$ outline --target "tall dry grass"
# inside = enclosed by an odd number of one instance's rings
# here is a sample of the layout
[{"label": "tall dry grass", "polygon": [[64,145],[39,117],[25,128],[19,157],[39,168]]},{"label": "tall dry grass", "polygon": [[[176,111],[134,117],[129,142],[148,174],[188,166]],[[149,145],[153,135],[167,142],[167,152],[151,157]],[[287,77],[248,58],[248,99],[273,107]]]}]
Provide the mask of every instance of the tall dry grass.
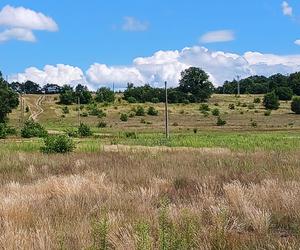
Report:
[{"label": "tall dry grass", "polygon": [[267,152],[245,153],[215,150],[182,150],[163,152],[157,151],[137,152],[110,152],[83,154],[78,153],[64,156],[56,155],[44,155],[37,153],[0,154],[0,248],[5,249],[229,249],[298,249],[300,245],[299,235],[300,225],[300,152]]}]

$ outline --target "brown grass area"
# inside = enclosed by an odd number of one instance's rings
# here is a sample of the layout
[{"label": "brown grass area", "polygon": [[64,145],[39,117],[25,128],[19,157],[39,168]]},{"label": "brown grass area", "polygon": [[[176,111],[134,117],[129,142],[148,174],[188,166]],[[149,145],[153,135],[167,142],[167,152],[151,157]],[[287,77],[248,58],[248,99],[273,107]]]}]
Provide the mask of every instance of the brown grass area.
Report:
[{"label": "brown grass area", "polygon": [[218,152],[206,150],[155,150],[153,151],[119,152],[104,152],[95,154],[45,155],[37,153],[0,154],[0,229],[0,248],[5,249],[250,249],[298,249],[300,245],[299,235],[300,209],[300,153],[275,153],[271,152],[239,153],[219,150]]}]

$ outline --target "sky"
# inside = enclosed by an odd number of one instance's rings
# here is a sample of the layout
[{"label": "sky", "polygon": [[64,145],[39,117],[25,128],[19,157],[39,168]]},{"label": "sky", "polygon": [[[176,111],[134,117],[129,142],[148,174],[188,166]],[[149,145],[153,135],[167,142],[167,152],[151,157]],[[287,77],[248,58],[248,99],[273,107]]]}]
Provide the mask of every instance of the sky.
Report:
[{"label": "sky", "polygon": [[177,86],[181,71],[191,66],[200,67],[208,73],[212,82],[217,86],[222,84],[225,80],[232,80],[238,76],[245,77],[256,74],[268,76],[277,73],[288,74],[300,70],[300,2],[296,0],[209,0],[187,0],[183,1],[175,0],[113,0],[109,1],[89,0],[62,0],[58,1],[42,0],[0,0],[0,69],[10,81],[21,81],[32,80],[40,84],[53,83],[61,85],[83,83],[94,89],[103,86],[124,88],[129,81],[139,86],[145,83],[161,87],[166,80],[170,86]]}]

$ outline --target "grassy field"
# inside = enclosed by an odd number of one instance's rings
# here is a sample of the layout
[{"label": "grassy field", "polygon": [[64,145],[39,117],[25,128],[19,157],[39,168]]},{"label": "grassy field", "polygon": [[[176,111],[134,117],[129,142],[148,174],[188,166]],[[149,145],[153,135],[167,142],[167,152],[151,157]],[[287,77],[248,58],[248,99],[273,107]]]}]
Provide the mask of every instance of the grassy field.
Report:
[{"label": "grassy field", "polygon": [[[132,117],[127,123],[119,120],[120,113],[128,112],[137,105],[120,102],[107,106],[98,104],[108,115],[102,119],[92,116],[80,117],[81,121],[90,125],[95,133],[91,138],[75,138],[76,152],[64,155],[47,155],[39,152],[43,139],[22,139],[16,136],[0,141],[0,248],[5,249],[134,249],[142,250],[161,249],[300,249],[300,117],[291,113],[288,102],[282,102],[280,109],[267,116],[261,104],[253,104],[254,96],[243,96],[239,97],[215,95],[209,102],[210,109],[218,108],[227,123],[223,128],[216,126],[216,117],[209,112],[208,116],[199,111],[200,104],[170,105],[171,138],[167,141],[163,135],[164,127],[163,104],[140,104],[146,108],[153,105],[159,112],[159,116]],[[69,107],[70,112],[63,117],[62,106],[56,104],[56,96],[47,96],[41,101],[40,96],[27,95],[25,101],[30,110],[25,118],[33,116],[51,133],[62,133],[68,128],[78,126],[78,115],[75,105]],[[10,114],[10,125],[21,128],[20,109]],[[100,120],[107,122],[107,128],[96,128]],[[235,110],[229,109],[229,104],[235,104]],[[80,113],[87,112],[86,105]],[[147,122],[141,124],[141,118]]]}]

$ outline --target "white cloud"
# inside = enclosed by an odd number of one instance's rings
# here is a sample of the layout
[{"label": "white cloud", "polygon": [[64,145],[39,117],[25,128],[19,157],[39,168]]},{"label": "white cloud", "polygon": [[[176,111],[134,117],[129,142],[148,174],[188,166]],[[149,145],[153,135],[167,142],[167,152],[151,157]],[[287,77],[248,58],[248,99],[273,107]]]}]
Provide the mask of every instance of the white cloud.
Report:
[{"label": "white cloud", "polygon": [[293,8],[287,3],[289,2],[283,1],[282,4],[282,11],[284,15],[288,16],[292,16],[293,14]]},{"label": "white cloud", "polygon": [[294,44],[295,44],[300,46],[300,39],[299,39],[295,41]]},{"label": "white cloud", "polygon": [[136,32],[146,31],[148,29],[149,25],[149,23],[148,22],[144,22],[137,19],[135,17],[127,16],[128,17],[124,17],[124,22],[122,26],[123,31]]},{"label": "white cloud", "polygon": [[92,89],[96,89],[101,86],[106,86],[111,87],[113,82],[117,88],[125,88],[128,82],[132,82],[137,85],[148,83],[154,86],[163,87],[164,81],[168,81],[169,86],[178,86],[181,71],[191,66],[199,67],[205,70],[209,75],[213,83],[217,86],[222,84],[226,80],[232,80],[238,75],[245,77],[252,75],[263,75],[268,76],[278,73],[286,74],[298,71],[300,71],[300,55],[284,55],[266,54],[255,52],[247,52],[243,55],[228,53],[221,51],[211,51],[203,47],[195,46],[185,48],[181,50],[167,51],[159,51],[148,57],[141,57],[134,59],[131,65],[123,66],[110,66],[103,64],[96,63],[90,66],[85,73],[79,68],[66,65],[47,66],[42,70],[33,67],[25,70],[25,72],[10,77],[10,81],[15,80],[22,82],[26,80],[32,80],[41,84],[50,83],[64,84],[69,83],[74,85],[78,83],[86,83]]},{"label": "white cloud", "polygon": [[233,31],[231,30],[220,30],[218,31],[212,31],[205,34],[200,38],[200,42],[203,43],[210,43],[223,42],[227,42],[235,40],[235,35]]},{"label": "white cloud", "polygon": [[37,41],[33,33],[33,30],[38,30],[49,31],[53,32],[58,30],[58,26],[55,21],[51,18],[45,15],[23,7],[13,7],[7,4],[0,12],[0,27],[4,27],[4,31],[0,32],[0,42],[4,42],[13,39],[24,41],[33,42]]},{"label": "white cloud", "polygon": [[42,85],[49,83],[57,84],[61,86],[67,84],[75,85],[78,83],[82,83],[86,84],[86,82],[84,74],[80,68],[67,65],[59,64],[55,66],[50,65],[46,65],[42,70],[35,67],[31,67],[26,69],[24,73],[20,73],[10,76],[9,81],[12,82],[14,81],[23,82],[30,80]]},{"label": "white cloud", "polygon": [[7,29],[2,32],[0,32],[0,42],[4,42],[9,40],[13,40],[13,39],[22,41],[35,42],[36,40],[36,39],[32,31],[30,30],[25,29],[21,28],[13,28],[11,29]]}]

